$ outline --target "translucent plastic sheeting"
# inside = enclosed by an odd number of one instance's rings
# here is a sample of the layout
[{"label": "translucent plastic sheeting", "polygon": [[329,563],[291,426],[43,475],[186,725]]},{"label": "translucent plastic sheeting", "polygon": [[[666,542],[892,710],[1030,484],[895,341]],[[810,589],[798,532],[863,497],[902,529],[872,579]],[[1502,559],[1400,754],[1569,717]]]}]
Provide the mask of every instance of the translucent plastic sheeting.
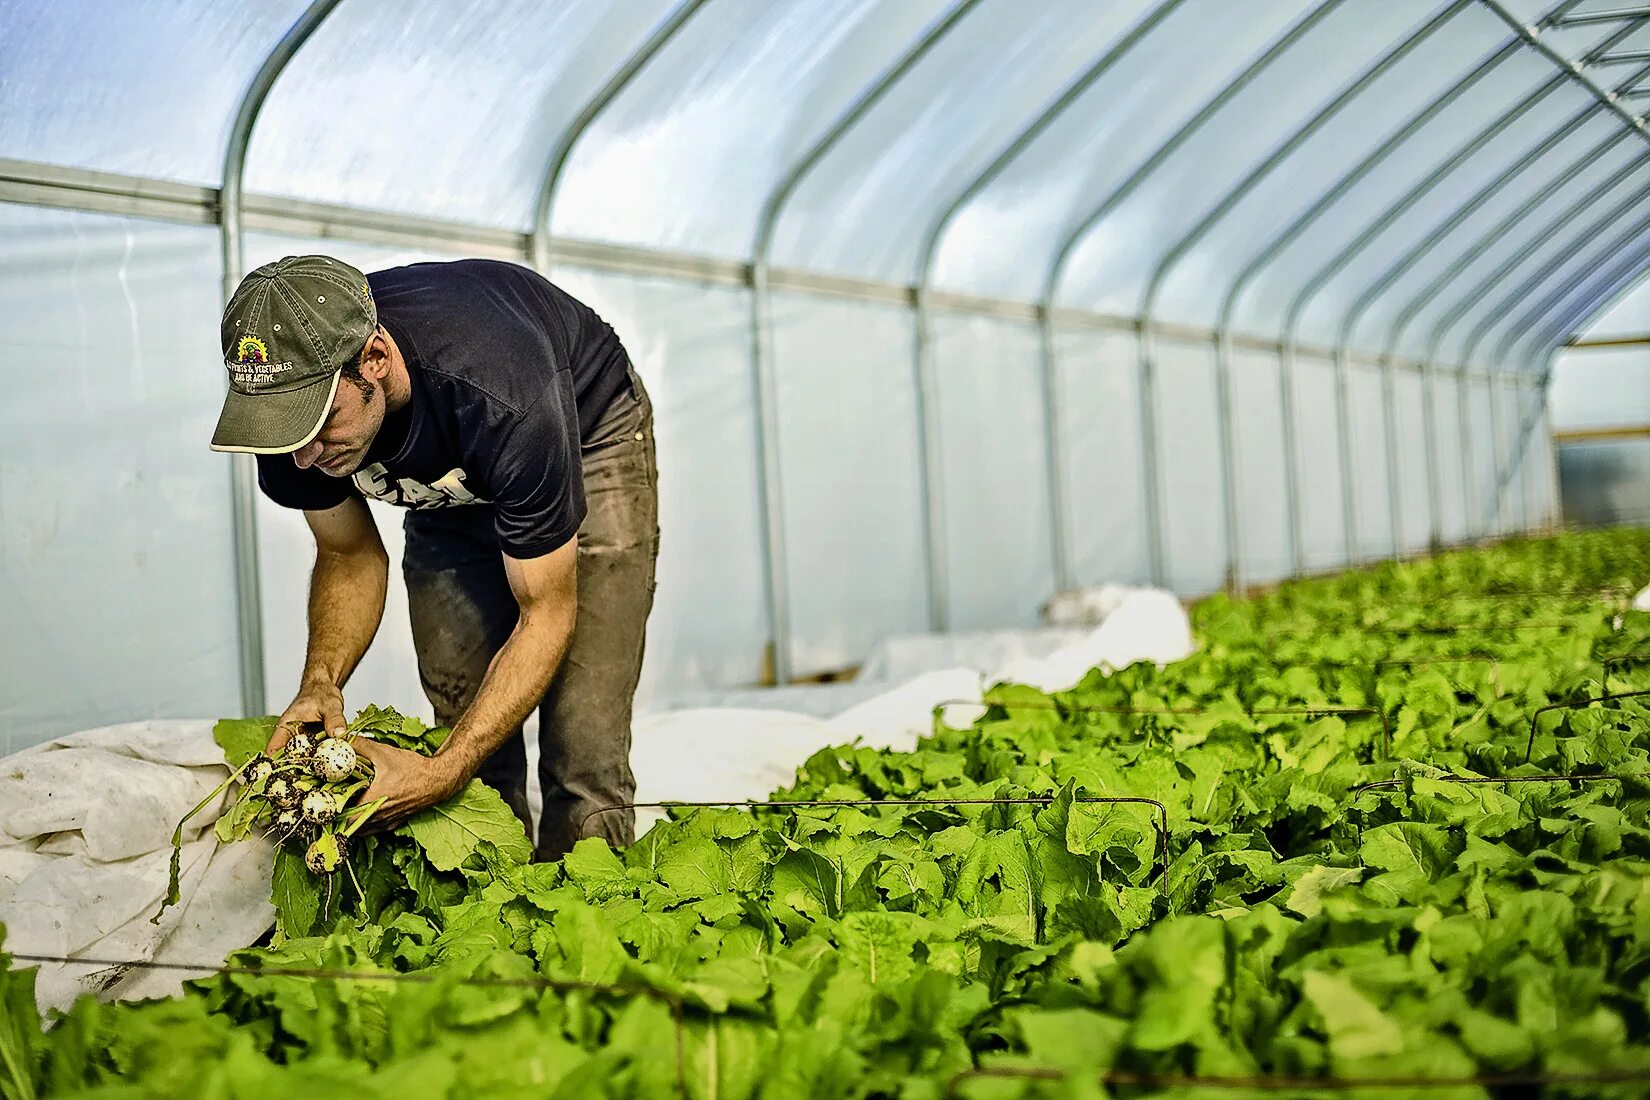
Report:
[{"label": "translucent plastic sheeting", "polygon": [[756,455],[756,400],[750,377],[749,294],[741,289],[565,270],[556,273],[557,282],[596,309],[616,329],[645,383],[654,407],[659,473],[661,543],[655,602],[650,620],[640,696],[678,689],[755,683],[761,679],[768,633],[761,554]]},{"label": "translucent plastic sheeting", "polygon": [[1499,505],[1503,529],[1516,530],[1521,529],[1523,518],[1520,503],[1523,493],[1523,458],[1526,446],[1523,402],[1521,391],[1509,385],[1502,385],[1496,393],[1501,406],[1502,436],[1500,446],[1501,487]]},{"label": "translucent plastic sheeting", "polygon": [[[918,418],[913,363],[913,321],[910,309],[782,294],[772,302],[790,597],[793,668],[799,675],[853,665],[883,636],[929,628]],[[1021,443],[1026,451],[1035,452],[1033,436]]]},{"label": "translucent plastic sheeting", "polygon": [[[1594,101],[1577,90],[1561,90],[1548,100],[1592,116],[1565,131],[1550,148],[1545,145],[1553,131],[1517,126],[1493,148],[1509,152],[1506,169],[1491,183],[1460,197],[1465,214],[1458,219],[1456,210],[1432,217],[1406,217],[1392,232],[1415,239],[1391,247],[1377,238],[1349,269],[1345,280],[1361,289],[1373,285],[1375,268],[1410,260],[1412,250],[1420,249],[1404,274],[1371,310],[1369,325],[1379,325],[1383,347],[1395,329],[1399,354],[1425,356],[1436,324],[1459,305],[1486,277],[1552,225],[1567,224],[1567,215],[1620,170],[1631,167],[1640,157],[1635,139],[1618,139],[1622,130],[1615,117],[1598,113]],[[1518,161],[1534,153],[1540,153],[1518,171]],[[1492,155],[1488,149],[1473,164]]]},{"label": "translucent plastic sheeting", "polygon": [[208,229],[51,210],[0,205],[0,446],[0,720],[0,754],[70,732],[131,718],[236,713],[239,705],[228,463],[206,446],[220,407],[224,379],[216,341],[218,284],[217,235]]},{"label": "translucent plastic sheeting", "polygon": [[[1031,300],[1041,296],[1044,279],[1064,239],[1103,198],[1117,190],[1154,150],[1184,126],[1201,106],[1301,13],[1296,5],[1235,6],[1218,0],[1187,0],[1125,55],[960,213],[940,249],[935,282],[949,288]],[[1096,243],[1095,263],[1110,263],[1126,249],[1141,249],[1163,234],[1184,201],[1177,193],[1133,220],[1111,220]],[[1248,134],[1259,119],[1234,113],[1213,122]],[[1170,186],[1183,183],[1188,172],[1165,169],[1152,179]],[[1004,263],[1003,242],[1012,242],[1019,262]],[[1204,188],[1222,175],[1219,167],[1205,167]],[[1070,300],[1090,305],[1077,289]],[[1128,270],[1136,271],[1142,262],[1136,257]],[[1105,153],[1074,156],[1079,150]]]},{"label": "translucent plastic sheeting", "polygon": [[566,236],[662,247],[729,258],[749,257],[759,210],[780,179],[858,94],[906,51],[952,4],[934,0],[887,3],[876,0],[802,0],[778,5],[761,0],[719,0],[702,8],[613,102],[573,153],[552,228]]},{"label": "translucent plastic sheeting", "polygon": [[[1381,149],[1387,155],[1318,218],[1267,270],[1251,316],[1260,324],[1271,309],[1286,310],[1309,281],[1323,281],[1302,317],[1302,335],[1315,340],[1336,340],[1349,314],[1367,292],[1450,222],[1492,182],[1507,179],[1504,201],[1487,201],[1481,227],[1492,212],[1505,216],[1534,191],[1526,178],[1544,182],[1540,168],[1513,176],[1520,159],[1555,130],[1570,125],[1580,110],[1595,106],[1587,94],[1566,84],[1545,59],[1526,49],[1483,69],[1483,77],[1406,140],[1398,141],[1398,131],[1458,81],[1500,41],[1493,28],[1462,44],[1455,66],[1439,61],[1439,77],[1426,82],[1427,99],[1391,116],[1365,150],[1366,157]],[[1352,342],[1361,347],[1383,347],[1391,324],[1403,301],[1480,237],[1463,231],[1428,254],[1437,261],[1429,265],[1421,257],[1365,308]],[[1314,200],[1339,182],[1340,173],[1328,174],[1307,197]],[[1451,163],[1495,127],[1501,131],[1458,164]],[[1328,264],[1345,254],[1341,272],[1325,279]],[[1392,223],[1366,241],[1370,228],[1382,220]],[[1519,108],[1515,122],[1502,127],[1505,116]],[[1528,96],[1541,96],[1533,106],[1521,109]],[[1608,128],[1590,131],[1594,143]],[[1310,171],[1309,159],[1297,170]]]},{"label": "translucent plastic sheeting", "polygon": [[19,1],[0,4],[0,149],[6,157],[105,171],[144,175],[213,186],[221,182],[229,126],[249,79],[306,5],[306,0],[271,0],[255,4],[218,4],[205,0],[166,0],[144,3],[111,3],[106,0],[54,0],[49,4]]},{"label": "translucent plastic sheeting", "polygon": [[[283,72],[260,116],[248,157],[247,186],[255,191],[512,228],[529,228],[554,146],[609,75],[681,0],[638,0],[622,4],[498,0],[459,6],[443,0],[348,0],[335,9]],[[598,181],[609,190],[660,185],[662,177],[650,171],[642,179],[618,177]]]},{"label": "translucent plastic sheeting", "polygon": [[1425,548],[1430,536],[1430,514],[1422,375],[1417,371],[1400,370],[1395,372],[1393,389],[1400,495],[1400,545],[1405,552]]},{"label": "translucent plastic sheeting", "polygon": [[1144,583],[1150,580],[1139,412],[1138,346],[1133,333],[1065,330],[1057,332],[1056,349],[1060,395],[1060,436],[1065,446],[1065,469],[1069,489],[1066,524],[1075,578],[1081,586],[1095,586],[1111,582]]},{"label": "translucent plastic sheeting", "polygon": [[[1208,293],[1209,285],[1228,287],[1244,266],[1311,205],[1381,148],[1393,150],[1310,229],[1311,247],[1320,258],[1339,250],[1433,166],[1446,160],[1515,99],[1556,78],[1550,63],[1529,51],[1488,69],[1471,91],[1457,99],[1402,143],[1395,135],[1512,36],[1507,27],[1479,5],[1469,5],[1381,75],[1272,167],[1174,269],[1164,286],[1161,313],[1167,319],[1210,325],[1217,321],[1221,296]],[[1383,5],[1381,9],[1354,4],[1347,6],[1359,20],[1375,24],[1353,54],[1350,41],[1333,43],[1340,56],[1333,78],[1345,86],[1411,31],[1410,23],[1428,17],[1437,5]],[[1326,44],[1311,37],[1277,64],[1295,72]],[[1323,88],[1320,99],[1296,103],[1301,125],[1337,93],[1339,86]],[[1264,102],[1244,93],[1234,99],[1255,109]],[[1274,144],[1270,138],[1249,153],[1255,160]],[[1248,165],[1233,171],[1228,186],[1241,181]],[[1288,281],[1298,288],[1305,280],[1296,273]],[[1377,19],[1377,11],[1389,9],[1387,24]]]},{"label": "translucent plastic sheeting", "polygon": [[1165,531],[1166,586],[1181,594],[1203,594],[1223,587],[1229,560],[1222,522],[1223,497],[1218,411],[1215,388],[1214,348],[1210,345],[1160,341],[1156,345],[1156,395],[1161,513]]},{"label": "translucent plastic sheeting", "polygon": [[[277,713],[285,708],[299,688],[307,645],[307,595],[315,554],[315,543],[301,512],[278,506],[260,493],[256,502],[267,703]],[[373,501],[368,504],[390,560],[385,610],[375,640],[344,689],[349,712],[368,704],[390,705],[428,720],[434,717],[419,680],[401,564],[404,542],[402,524],[406,510]],[[408,263],[453,258],[438,254],[371,246],[346,241],[293,238],[253,233],[244,238],[247,270],[287,255],[317,253],[332,255],[368,272]],[[215,308],[203,321],[215,335],[218,313]]]},{"label": "translucent plastic sheeting", "polygon": [[1569,443],[1558,447],[1557,460],[1564,521],[1591,524],[1625,522],[1641,524],[1650,523],[1650,440],[1629,439],[1592,443]]},{"label": "translucent plastic sheeting", "polygon": [[1379,370],[1354,364],[1347,369],[1352,442],[1353,478],[1357,520],[1358,555],[1364,559],[1389,556],[1393,545],[1390,518],[1390,497],[1385,429],[1385,400]]},{"label": "translucent plastic sheeting", "polygon": [[1466,500],[1463,478],[1463,450],[1460,428],[1459,388],[1456,378],[1434,375],[1431,383],[1433,387],[1435,436],[1438,445],[1440,506],[1438,532],[1443,543],[1461,542],[1467,535]]},{"label": "translucent plastic sheeting", "polygon": [[[984,0],[913,67],[812,172],[790,202],[775,241],[775,262],[903,282],[917,278],[923,240],[944,209],[1063,88],[1149,7],[1148,0],[1129,0],[1096,6],[1091,0],[1048,0],[1032,6],[1007,0]],[[990,243],[992,265],[1012,264],[1024,254],[1004,255],[1002,239]],[[1067,173],[1081,175],[1068,161]]]},{"label": "translucent plastic sheeting", "polygon": [[1328,361],[1300,355],[1295,361],[1293,373],[1294,407],[1300,451],[1298,498],[1300,503],[1304,566],[1309,571],[1321,571],[1340,566],[1348,560],[1343,515],[1334,369]]},{"label": "translucent plastic sheeting", "polygon": [[[1060,301],[1122,314],[1137,313],[1148,281],[1172,244],[1186,234],[1274,149],[1300,129],[1359,72],[1440,7],[1429,0],[1404,0],[1377,5],[1350,3],[1338,6],[1258,74],[1245,88],[1225,99],[1215,117],[1172,155],[1144,186],[1092,229],[1074,255]],[[1212,253],[1202,252],[1186,261],[1175,274],[1207,294],[1207,285],[1218,272]],[[1228,26],[1228,46],[1238,69],[1263,52],[1244,48],[1245,35]],[[1225,5],[1223,16],[1211,22],[1259,21],[1252,5]],[[1177,64],[1167,67],[1176,79],[1186,80],[1188,65],[1176,55]],[[1285,14],[1292,23],[1311,9],[1291,4]],[[1148,154],[1130,149],[1118,159],[1127,164]],[[1406,102],[1414,96],[1394,85],[1388,94]],[[1412,82],[1426,84],[1426,70],[1411,72]],[[1431,51],[1436,66],[1447,52]],[[1352,137],[1350,126],[1341,137]]]},{"label": "translucent plastic sheeting", "polygon": [[1276,354],[1245,350],[1234,353],[1232,385],[1235,439],[1238,455],[1240,516],[1244,581],[1262,583],[1287,577],[1292,571],[1289,540],[1282,408],[1279,399],[1279,362]]},{"label": "translucent plastic sheeting", "polygon": [[943,462],[951,624],[953,630],[1035,624],[1038,608],[1054,591],[1046,461],[1039,441],[1046,437],[1037,332],[1032,326],[982,317],[938,314],[934,321],[940,439]]}]

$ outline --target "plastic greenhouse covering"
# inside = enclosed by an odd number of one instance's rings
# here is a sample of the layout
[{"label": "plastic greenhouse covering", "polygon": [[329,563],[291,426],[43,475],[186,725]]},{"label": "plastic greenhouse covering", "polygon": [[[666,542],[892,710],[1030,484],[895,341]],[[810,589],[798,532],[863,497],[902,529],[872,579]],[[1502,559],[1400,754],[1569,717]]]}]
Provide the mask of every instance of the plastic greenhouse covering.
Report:
[{"label": "plastic greenhouse covering", "polygon": [[[890,635],[1031,626],[1056,591],[1111,582],[1156,583],[1190,597],[1554,524],[1560,465],[1617,485],[1597,500],[1622,512],[1650,469],[1650,443],[1565,436],[1650,426],[1650,388],[1634,345],[1580,354],[1591,333],[1650,333],[1639,281],[1650,263],[1650,11],[1603,0],[1045,0],[475,0],[278,0],[236,5],[202,0],[0,0],[0,660],[0,753],[120,718],[262,711],[292,688],[301,666],[310,542],[301,517],[260,498],[245,464],[206,449],[224,386],[215,328],[226,289],[254,266],[287,254],[326,251],[365,269],[478,254],[533,265],[597,310],[619,332],[657,407],[662,542],[643,699],[842,673]],[[400,586],[392,584],[386,625],[351,689],[361,698],[421,699]],[[386,509],[377,515],[393,559],[400,526]]]}]

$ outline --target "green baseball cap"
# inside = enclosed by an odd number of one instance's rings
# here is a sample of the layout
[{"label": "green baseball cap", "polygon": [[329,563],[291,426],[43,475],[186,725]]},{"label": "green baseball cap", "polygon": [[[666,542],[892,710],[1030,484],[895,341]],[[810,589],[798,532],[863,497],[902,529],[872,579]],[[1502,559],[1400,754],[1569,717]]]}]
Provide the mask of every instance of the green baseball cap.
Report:
[{"label": "green baseball cap", "polygon": [[239,284],[221,319],[221,342],[230,388],[210,445],[213,450],[262,454],[293,452],[314,439],[331,408],[343,365],[358,356],[377,325],[376,307],[364,273],[331,256],[289,256],[256,269]]}]

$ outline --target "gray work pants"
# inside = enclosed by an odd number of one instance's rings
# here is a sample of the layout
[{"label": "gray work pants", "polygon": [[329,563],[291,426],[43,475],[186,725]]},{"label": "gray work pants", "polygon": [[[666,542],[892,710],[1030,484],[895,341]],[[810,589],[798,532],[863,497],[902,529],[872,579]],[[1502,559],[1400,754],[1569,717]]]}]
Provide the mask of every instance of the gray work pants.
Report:
[{"label": "gray work pants", "polygon": [[[558,858],[583,836],[602,836],[618,846],[632,841],[635,821],[629,809],[585,817],[601,807],[633,801],[635,784],[629,761],[632,706],[642,661],[646,619],[652,607],[658,546],[656,465],[651,403],[632,369],[630,390],[621,393],[583,442],[581,462],[588,513],[578,533],[576,625],[564,661],[539,706],[539,778],[544,800],[534,852],[539,861]],[[516,624],[519,609],[506,579],[490,505],[410,511],[405,520],[404,574],[421,681],[441,724],[454,725],[473,700],[491,661]],[[485,763],[479,777],[497,789],[531,833],[527,796],[525,743],[520,729]]]}]

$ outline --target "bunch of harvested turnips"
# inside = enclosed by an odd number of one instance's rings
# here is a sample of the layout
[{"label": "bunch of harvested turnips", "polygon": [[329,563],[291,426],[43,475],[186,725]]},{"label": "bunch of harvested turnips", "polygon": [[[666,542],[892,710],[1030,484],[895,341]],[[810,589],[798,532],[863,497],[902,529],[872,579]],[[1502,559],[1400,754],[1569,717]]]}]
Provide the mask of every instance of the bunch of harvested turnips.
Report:
[{"label": "bunch of harvested turnips", "polygon": [[353,875],[346,857],[350,839],[382,804],[383,800],[351,806],[351,799],[371,785],[373,764],[352,744],[360,734],[353,726],[332,734],[297,732],[273,756],[260,752],[251,756],[216,789],[180,821],[173,835],[172,875],[166,905],[175,904],[178,898],[179,856],[184,825],[235,784],[241,784],[238,795],[219,815],[213,831],[219,840],[228,844],[258,834],[303,850],[305,865],[312,874],[330,876],[342,868]]}]

